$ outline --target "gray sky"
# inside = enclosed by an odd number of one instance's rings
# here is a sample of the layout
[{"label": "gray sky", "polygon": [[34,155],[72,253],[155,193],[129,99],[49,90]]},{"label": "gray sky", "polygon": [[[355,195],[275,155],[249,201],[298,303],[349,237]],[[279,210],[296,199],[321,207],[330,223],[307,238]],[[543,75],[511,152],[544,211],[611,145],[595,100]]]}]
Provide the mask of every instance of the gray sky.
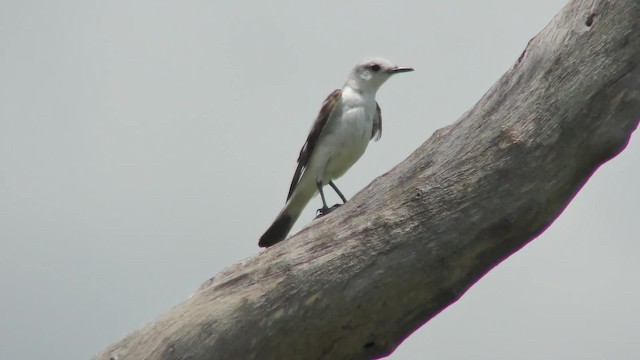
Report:
[{"label": "gray sky", "polygon": [[[384,113],[384,135],[337,184],[348,198],[403,159],[437,129],[455,121],[513,64],[529,40],[548,23],[566,2],[561,0],[521,1],[276,1],[257,3],[198,1],[0,1],[0,248],[0,348],[5,359],[84,359],[188,297],[203,281],[235,262],[258,253],[257,240],[283,205],[299,150],[324,97],[343,83],[351,67],[363,57],[384,56],[417,71],[391,79],[377,94]],[[640,140],[636,134],[625,152],[601,168],[548,231],[479,281],[465,296],[404,342],[391,359],[635,359],[640,351],[640,312],[637,308],[640,247],[637,226],[640,174]],[[314,199],[293,230],[308,224],[320,202]]]}]

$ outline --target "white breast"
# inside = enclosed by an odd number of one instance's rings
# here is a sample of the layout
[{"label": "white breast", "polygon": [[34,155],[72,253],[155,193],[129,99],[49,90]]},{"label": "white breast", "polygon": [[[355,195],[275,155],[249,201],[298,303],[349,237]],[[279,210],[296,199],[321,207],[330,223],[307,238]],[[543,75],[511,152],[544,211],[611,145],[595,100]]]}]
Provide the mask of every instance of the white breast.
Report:
[{"label": "white breast", "polygon": [[331,120],[327,125],[327,134],[323,138],[317,149],[318,160],[326,158],[326,162],[317,175],[321,175],[323,184],[327,184],[330,180],[338,178],[344,174],[364,153],[371,138],[373,126],[373,117],[376,110],[375,99],[350,90],[344,89],[341,101],[337,106]]}]

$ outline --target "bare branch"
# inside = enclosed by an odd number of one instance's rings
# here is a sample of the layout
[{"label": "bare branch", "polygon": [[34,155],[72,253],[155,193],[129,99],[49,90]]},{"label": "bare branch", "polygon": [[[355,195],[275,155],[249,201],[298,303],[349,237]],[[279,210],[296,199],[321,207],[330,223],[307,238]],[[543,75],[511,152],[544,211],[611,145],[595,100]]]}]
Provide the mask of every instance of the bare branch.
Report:
[{"label": "bare branch", "polygon": [[329,358],[366,359],[391,353],[408,335],[454,301],[487,272],[546,229],[598,167],[621,151],[637,126],[640,109],[640,0],[591,1],[571,1],[529,45],[514,65],[469,112],[451,126],[438,131],[406,160],[373,182],[347,204],[283,242],[239,264],[234,265],[202,285],[188,300],[104,350],[96,359],[308,359]]}]

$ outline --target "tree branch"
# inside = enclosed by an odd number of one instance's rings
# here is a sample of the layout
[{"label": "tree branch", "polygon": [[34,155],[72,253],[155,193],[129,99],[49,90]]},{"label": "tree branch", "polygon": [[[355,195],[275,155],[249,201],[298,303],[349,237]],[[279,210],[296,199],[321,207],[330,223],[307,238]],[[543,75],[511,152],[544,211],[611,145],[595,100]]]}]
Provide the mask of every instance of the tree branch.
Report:
[{"label": "tree branch", "polygon": [[364,359],[386,355],[393,351],[407,336],[453,302],[488,271],[546,229],[598,167],[624,149],[640,118],[640,0],[597,1],[571,1],[528,46],[516,63],[471,110],[451,126],[439,130],[406,160],[370,184],[348,203],[279,244],[225,270],[201,286],[189,299],[105,350],[94,359],[304,359],[333,358]]}]

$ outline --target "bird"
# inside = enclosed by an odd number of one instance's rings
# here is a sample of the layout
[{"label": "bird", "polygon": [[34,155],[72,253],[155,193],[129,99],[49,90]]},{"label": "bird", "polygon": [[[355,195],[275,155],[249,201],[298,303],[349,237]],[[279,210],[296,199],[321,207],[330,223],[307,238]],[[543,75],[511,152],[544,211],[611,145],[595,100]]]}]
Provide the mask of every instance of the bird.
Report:
[{"label": "bird", "polygon": [[324,216],[339,205],[328,208],[322,187],[329,185],[345,204],[347,199],[332,181],[342,176],[362,156],[371,140],[377,141],[381,138],[382,126],[381,110],[375,98],[379,88],[393,75],[413,71],[412,67],[400,67],[383,58],[369,58],[360,62],[351,70],[343,87],[330,93],[324,101],[297,159],[297,166],[290,186],[285,205],[271,225],[260,238],[258,243],[259,247],[269,247],[285,239],[303,210],[313,197],[319,193],[322,200],[322,208],[318,210],[319,216]]}]

